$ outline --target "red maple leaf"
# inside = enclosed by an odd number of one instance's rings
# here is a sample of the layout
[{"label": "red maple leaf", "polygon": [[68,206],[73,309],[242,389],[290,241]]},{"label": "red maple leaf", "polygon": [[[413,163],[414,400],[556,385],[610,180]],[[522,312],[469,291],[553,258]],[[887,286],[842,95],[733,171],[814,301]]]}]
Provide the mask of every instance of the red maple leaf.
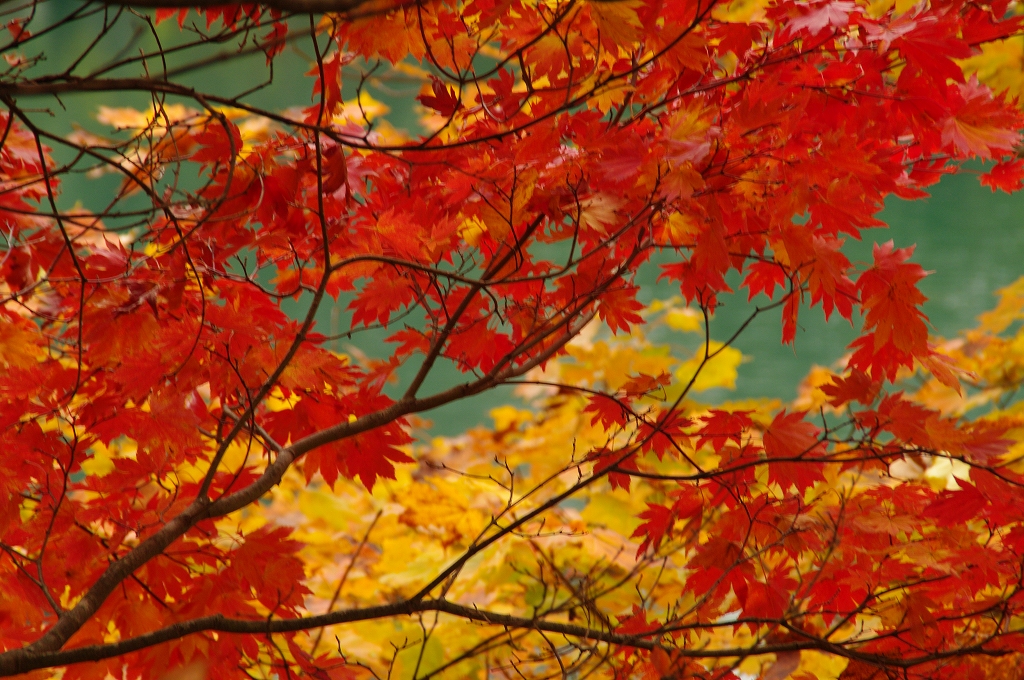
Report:
[{"label": "red maple leaf", "polygon": [[639,558],[651,545],[656,551],[661,542],[670,532],[675,519],[670,508],[662,505],[647,503],[648,509],[640,513],[639,518],[644,520],[633,533],[632,537],[645,537],[636,551]]},{"label": "red maple leaf", "polygon": [[988,171],[980,176],[980,183],[991,188],[993,193],[999,188],[1009,194],[1017,191],[1024,187],[1024,160],[1016,159],[997,164]]},{"label": "red maple leaf", "polygon": [[899,50],[908,62],[929,75],[935,83],[944,88],[947,80],[964,83],[963,70],[955,63],[954,59],[963,59],[971,56],[971,48],[958,34],[950,18],[937,16],[933,14],[913,18],[909,13],[891,22],[890,26],[900,25],[892,42],[892,46]]},{"label": "red maple leaf", "polygon": [[978,82],[975,75],[970,80],[951,90],[950,98],[952,102],[950,114],[942,124],[942,142],[965,154],[972,154],[984,159],[991,158],[999,153],[1011,150],[1020,142],[1021,136],[1019,130],[1021,123],[1020,117],[1006,111],[1002,103],[992,96],[991,90]]},{"label": "red maple leaf", "polygon": [[786,34],[791,35],[806,30],[809,35],[816,36],[828,27],[840,28],[848,25],[850,14],[858,9],[857,5],[853,2],[838,0],[828,0],[805,8],[801,7],[801,13],[787,22],[786,27]]},{"label": "red maple leaf", "polygon": [[598,316],[607,323],[612,332],[616,333],[620,330],[628,333],[632,324],[643,324],[643,319],[638,313],[644,306],[636,300],[636,288],[631,286],[613,290],[602,296],[598,306]]},{"label": "red maple leaf", "polygon": [[704,424],[698,431],[698,448],[710,442],[716,451],[721,449],[730,440],[739,446],[742,442],[743,433],[754,424],[748,415],[752,411],[738,411],[730,412],[712,408],[707,416],[700,417]]},{"label": "red maple leaf", "polygon": [[612,489],[620,488],[628,491],[630,487],[630,472],[638,471],[635,453],[629,453],[617,450],[610,450],[602,448],[594,450],[588,458],[595,461],[593,473],[597,477],[606,473]]},{"label": "red maple leaf", "polygon": [[647,612],[636,605],[633,605],[631,615],[621,619],[615,630],[617,634],[641,637],[648,633],[659,629],[662,625],[656,620],[648,621]]},{"label": "red maple leaf", "polygon": [[960,490],[948,490],[943,492],[922,511],[924,515],[934,519],[940,526],[950,526],[961,525],[979,514],[987,502],[986,498],[980,493],[976,487],[962,480],[957,480]]},{"label": "red maple leaf", "polygon": [[356,298],[347,306],[353,310],[352,319],[352,325],[362,324],[367,327],[377,322],[386,324],[390,318],[391,314],[405,304],[411,302],[415,295],[415,291],[407,278],[400,276],[378,276],[367,283]]},{"label": "red maple leaf", "polygon": [[764,293],[769,299],[773,299],[775,287],[784,288],[787,280],[786,268],[774,262],[755,261],[748,266],[748,273],[741,286],[748,289],[748,301],[752,300],[758,293]]},{"label": "red maple leaf", "polygon": [[[804,419],[806,414],[801,412],[786,413],[784,409],[775,418],[763,436],[763,445],[769,460],[781,458],[788,459],[816,458],[824,452],[824,444],[820,441],[818,428]],[[798,461],[796,462],[773,462],[769,467],[769,481],[779,483],[785,491],[793,484],[799,493],[823,478],[821,461]]]},{"label": "red maple leaf", "polygon": [[872,330],[873,350],[877,356],[888,343],[901,354],[924,356],[928,355],[926,317],[919,308],[927,298],[917,289],[917,282],[927,275],[920,265],[908,262],[915,248],[894,249],[892,240],[882,245],[874,244],[874,266],[862,274],[857,283],[857,287],[865,313],[864,330]]},{"label": "red maple leaf", "polygon": [[378,478],[395,479],[394,463],[413,463],[413,459],[397,447],[409,443],[412,439],[397,424],[393,423],[388,426],[370,430],[332,445],[314,450],[307,454],[304,463],[304,470],[307,481],[318,471],[327,483],[332,487],[340,474],[348,478],[358,478],[366,488],[371,490]]},{"label": "red maple leaf", "polygon": [[423,105],[433,109],[443,116],[450,118],[462,107],[458,94],[454,89],[447,86],[436,78],[432,78],[431,93],[417,96],[417,100],[421,102]]},{"label": "red maple leaf", "polygon": [[881,387],[881,383],[874,380],[864,372],[854,367],[848,376],[833,376],[831,384],[823,385],[820,389],[830,397],[829,403],[837,408],[851,401],[856,401],[865,405],[870,404],[876,397]]}]

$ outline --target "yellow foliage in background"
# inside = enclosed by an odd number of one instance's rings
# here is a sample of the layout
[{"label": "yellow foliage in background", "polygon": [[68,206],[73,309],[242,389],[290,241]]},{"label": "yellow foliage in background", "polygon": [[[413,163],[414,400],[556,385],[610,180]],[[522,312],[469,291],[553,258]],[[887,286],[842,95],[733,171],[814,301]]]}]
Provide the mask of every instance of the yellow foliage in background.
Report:
[{"label": "yellow foliage in background", "polygon": [[[308,488],[300,471],[292,470],[272,493],[269,507],[247,512],[242,522],[248,532],[273,518],[301,541],[312,595],[306,602],[310,614],[365,607],[415,596],[435,575],[467,553],[473,555],[441,586],[445,598],[500,613],[544,612],[545,620],[613,627],[625,620],[642,599],[648,612],[699,605],[683,588],[689,573],[687,550],[637,554],[633,535],[648,504],[667,501],[661,486],[635,482],[629,491],[599,481],[563,502],[552,502],[594,465],[585,453],[630,433],[609,431],[586,412],[587,392],[552,387],[559,383],[622,391],[634,375],[668,373],[685,380],[704,358],[703,343],[685,346],[703,328],[698,316],[674,301],[661,301],[645,310],[650,328],[668,328],[674,343],[657,347],[640,335],[613,337],[586,331],[568,347],[568,355],[537,370],[519,391],[527,407],[508,405],[492,410],[493,425],[408,448],[417,464],[398,466],[396,480],[381,480],[370,494],[358,482],[340,479],[333,492],[316,482]],[[504,631],[432,613],[418,617],[397,617],[299,634],[300,647],[317,651],[340,650],[349,662],[390,669],[395,680],[417,677],[485,677],[487,665],[511,664],[516,649],[546,645],[543,634],[526,630]],[[1016,439],[1024,443],[1024,411],[1018,403],[999,408],[1009,390],[1024,380],[1024,279],[1003,291],[998,307],[982,316],[980,327],[947,344],[953,357],[978,378],[960,398],[959,410],[988,404],[994,418],[1016,413],[1023,422]],[[842,677],[848,660],[822,652],[806,652],[705,661],[704,671],[733,666],[741,673],[777,680],[833,680]],[[712,340],[708,351],[718,352],[700,373],[693,390],[733,387],[741,354]],[[942,457],[917,467],[909,463],[892,472],[937,488],[952,488],[970,472]],[[732,647],[750,642],[754,633],[746,627],[687,633],[686,645],[700,648]],[[828,408],[822,388],[840,371],[815,366],[792,407],[803,409]],[[709,408],[689,395],[652,392],[633,403],[652,419],[674,399],[681,399],[685,413],[697,418]],[[949,405],[951,390],[931,378],[916,393],[923,405]],[[687,461],[645,455],[644,465],[665,474],[693,471]],[[482,551],[476,549],[513,521],[545,506],[548,511]],[[779,403],[753,400],[724,407],[754,409],[752,419],[767,426]],[[820,502],[848,482],[831,475],[810,492]],[[689,450],[693,460],[712,467],[718,459],[707,450]],[[851,623],[840,636],[857,634]],[[701,533],[702,545],[713,538]],[[475,653],[493,647],[493,654]]]}]

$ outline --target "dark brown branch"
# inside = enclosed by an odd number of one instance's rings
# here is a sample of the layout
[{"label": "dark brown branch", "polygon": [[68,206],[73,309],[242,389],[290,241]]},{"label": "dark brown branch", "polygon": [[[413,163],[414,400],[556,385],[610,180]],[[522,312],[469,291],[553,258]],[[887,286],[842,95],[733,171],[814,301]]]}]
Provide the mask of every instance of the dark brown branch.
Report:
[{"label": "dark brown branch", "polygon": [[[260,5],[268,9],[273,9],[288,13],[302,14],[319,13],[349,13],[365,4],[368,0],[261,0]],[[108,2],[107,4],[140,8],[189,9],[205,9],[222,6],[226,4],[220,0],[128,0],[124,2]],[[396,7],[408,4],[408,2],[395,2]]]},{"label": "dark brown branch", "polygon": [[[201,632],[219,632],[237,634],[266,634],[294,632],[335,625],[429,612],[437,612],[484,624],[519,630],[533,630],[609,644],[629,646],[648,650],[664,646],[656,639],[665,632],[684,629],[691,626],[670,626],[643,636],[630,635],[578,625],[503,614],[441,600],[408,600],[392,604],[333,612],[327,614],[289,619],[253,620],[233,619],[218,615],[180,622],[152,632],[117,642],[37,654],[0,663],[0,675],[5,677],[37,669],[98,661],[126,654]],[[1005,650],[987,649],[979,645],[946,653],[940,652],[896,659],[858,652],[854,648],[810,636],[802,640],[740,648],[701,649],[671,648],[675,655],[697,659],[728,658],[816,649],[881,666],[908,668],[956,655],[971,654],[998,656],[1006,654]]]},{"label": "dark brown branch", "polygon": [[[113,643],[31,655],[16,660],[0,662],[0,676],[8,676],[37,669],[108,659],[178,639],[184,636],[207,631],[241,634],[264,634],[293,632],[326,626],[434,611],[446,613],[462,618],[483,623],[521,629],[532,629],[615,644],[624,644],[649,649],[657,646],[655,642],[634,636],[569,624],[511,616],[459,605],[443,600],[410,601],[352,610],[344,610],[321,615],[293,619],[259,620],[230,619],[221,615],[217,615],[181,622],[143,635]],[[782,645],[788,650],[808,647],[807,642]],[[737,650],[731,650],[719,656],[735,655]],[[715,656],[717,652],[706,652],[701,656]]]}]

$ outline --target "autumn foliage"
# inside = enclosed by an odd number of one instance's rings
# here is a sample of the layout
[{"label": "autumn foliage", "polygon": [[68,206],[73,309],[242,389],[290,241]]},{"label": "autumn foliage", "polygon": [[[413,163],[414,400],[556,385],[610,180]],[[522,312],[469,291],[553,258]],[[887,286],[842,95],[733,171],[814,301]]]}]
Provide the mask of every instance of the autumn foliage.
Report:
[{"label": "autumn foliage", "polygon": [[[706,679],[1020,678],[1024,654],[1024,414],[1013,398],[1024,379],[1024,283],[1012,285],[975,329],[952,341],[930,337],[913,251],[881,238],[869,262],[854,266],[843,246],[875,227],[886,196],[913,199],[966,162],[985,163],[981,183],[1011,192],[1024,184],[1017,82],[1005,68],[1022,23],[1007,1],[797,0],[276,0],[268,5],[218,5],[173,1],[66,5],[38,0],[8,9],[0,102],[0,675],[65,678],[409,678],[584,677]],[[751,316],[782,315],[781,343],[792,343],[803,314],[834,316],[861,329],[845,358],[808,376],[796,401],[701,402],[701,391],[735,383],[738,329],[715,324],[722,294],[745,292]],[[425,429],[431,411],[512,384],[523,401],[492,411],[494,425],[442,440]],[[205,90],[195,72],[241,65],[268,81],[308,79],[307,99],[267,104],[260,87]],[[51,114],[86,93],[103,93],[98,116],[62,130]],[[76,54],[43,54],[44,37],[99,27]],[[655,268],[677,296],[642,305],[637,274]],[[420,116],[402,128],[379,100],[387,90],[393,113]],[[88,200],[66,192],[92,177]]]}]

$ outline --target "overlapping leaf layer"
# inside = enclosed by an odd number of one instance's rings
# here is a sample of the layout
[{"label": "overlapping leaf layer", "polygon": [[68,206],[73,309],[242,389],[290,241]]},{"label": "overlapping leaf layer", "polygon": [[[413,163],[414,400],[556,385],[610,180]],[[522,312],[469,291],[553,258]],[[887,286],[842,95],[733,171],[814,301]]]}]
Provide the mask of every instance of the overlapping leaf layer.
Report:
[{"label": "overlapping leaf layer", "polygon": [[[855,267],[842,248],[874,226],[886,196],[913,198],[967,160],[994,161],[981,182],[1010,191],[1021,187],[1020,112],[996,58],[1021,27],[1009,4],[667,0],[472,0],[468,2],[349,2],[315,17],[286,2],[191,11],[168,2],[151,20],[104,6],[100,46],[124,16],[170,41],[94,69],[85,57],[46,73],[33,37],[80,18],[74,12],[47,29],[34,12],[11,20],[1,80],[0,435],[0,672],[63,673],[62,678],[167,677],[530,677],[761,678],[1015,677],[1024,640],[1021,416],[1011,397],[1024,378],[1019,283],[971,335],[942,345],[930,340],[912,249],[876,243],[872,262]],[[699,404],[698,391],[734,385],[740,353],[709,328],[721,294],[746,290],[753,315],[782,314],[782,343],[793,342],[801,315],[816,306],[861,327],[842,364],[813,372],[798,403]],[[311,65],[312,104],[202,91],[176,77],[217,61],[167,62],[228,40],[264,54],[280,80],[286,44],[301,42]],[[498,409],[495,428],[428,443],[418,413],[518,383],[534,410]],[[31,98],[109,92],[99,123],[56,135]],[[421,88],[403,101],[421,115],[421,130],[399,131],[370,92],[410,80]],[[97,207],[68,209],[61,188],[79,173],[116,176]],[[636,274],[655,266],[680,297],[644,307]],[[662,347],[643,338],[649,322],[694,339]],[[123,106],[117,94],[137,90],[153,97],[148,111]],[[317,324],[332,307],[339,322]]]}]

